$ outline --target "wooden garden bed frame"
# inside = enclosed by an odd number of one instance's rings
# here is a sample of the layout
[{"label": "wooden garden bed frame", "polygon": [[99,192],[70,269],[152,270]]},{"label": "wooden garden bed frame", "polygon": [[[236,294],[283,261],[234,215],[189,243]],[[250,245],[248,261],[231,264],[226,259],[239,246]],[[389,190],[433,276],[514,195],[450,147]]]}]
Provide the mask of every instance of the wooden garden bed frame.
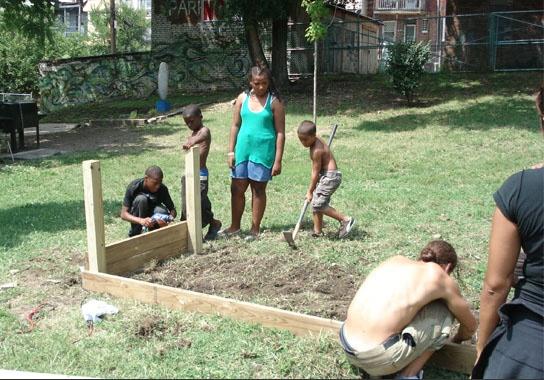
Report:
[{"label": "wooden garden bed frame", "polygon": [[[338,334],[341,322],[241,301],[136,280],[119,276],[142,269],[149,260],[162,260],[180,255],[188,252],[197,254],[202,252],[202,237],[199,174],[199,150],[196,145],[186,153],[185,162],[187,208],[187,221],[174,223],[160,229],[111,244],[105,245],[103,206],[100,167],[100,161],[92,160],[83,162],[84,191],[88,246],[87,267],[81,269],[82,285],[86,290],[109,294],[113,296],[190,312],[218,315],[274,328],[285,329],[297,335],[319,334],[326,333]],[[470,374],[475,358],[474,346],[448,343],[431,357],[430,364],[441,368]]]}]

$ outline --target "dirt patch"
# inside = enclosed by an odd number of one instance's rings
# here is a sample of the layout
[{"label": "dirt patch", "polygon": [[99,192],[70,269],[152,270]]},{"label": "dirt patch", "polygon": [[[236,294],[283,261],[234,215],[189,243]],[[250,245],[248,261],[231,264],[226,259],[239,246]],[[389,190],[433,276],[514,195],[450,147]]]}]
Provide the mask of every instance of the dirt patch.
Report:
[{"label": "dirt patch", "polygon": [[[40,148],[50,149],[65,152],[72,152],[102,149],[110,151],[125,152],[133,150],[152,149],[159,149],[167,147],[173,147],[177,141],[170,137],[177,132],[175,129],[166,124],[152,124],[141,126],[133,126],[91,125],[82,124],[71,131],[46,134],[40,136]],[[25,136],[25,149],[37,149],[35,135],[30,136]]]},{"label": "dirt patch", "polygon": [[338,265],[322,263],[303,254],[283,255],[269,255],[249,256],[224,248],[211,254],[167,261],[132,277],[139,280],[209,294],[217,295],[322,317],[341,320],[345,318],[347,309],[357,289],[354,277]]},{"label": "dirt patch", "polygon": [[165,333],[166,327],[164,321],[151,316],[148,316],[141,321],[137,326],[136,330],[135,335],[142,338],[149,338],[155,336],[159,336]]}]

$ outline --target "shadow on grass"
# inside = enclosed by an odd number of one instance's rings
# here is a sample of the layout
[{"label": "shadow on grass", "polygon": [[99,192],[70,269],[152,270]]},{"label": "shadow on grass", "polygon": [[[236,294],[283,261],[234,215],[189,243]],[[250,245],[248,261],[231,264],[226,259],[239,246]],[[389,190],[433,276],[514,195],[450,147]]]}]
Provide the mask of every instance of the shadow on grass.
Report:
[{"label": "shadow on grass", "polygon": [[522,98],[501,98],[493,102],[482,102],[469,105],[461,109],[457,109],[429,112],[416,109],[408,114],[372,121],[366,121],[355,127],[359,130],[391,132],[408,131],[426,127],[433,124],[441,124],[453,129],[478,130],[486,131],[497,128],[512,127],[537,131],[537,122],[533,104]]},{"label": "shadow on grass", "polygon": [[[0,240],[0,246],[8,249],[16,247],[24,241],[28,235],[34,232],[58,233],[71,230],[85,230],[86,226],[85,217],[85,209],[83,201],[70,201],[66,202],[32,203],[23,206],[0,209],[0,225],[2,225],[2,234]],[[121,206],[121,200],[118,202],[105,200],[104,207],[105,223],[111,223],[115,215],[119,213]]]},{"label": "shadow on grass", "polygon": [[[180,127],[171,123],[165,123],[141,126],[84,126],[68,132],[44,135],[40,142],[40,147],[60,151],[65,153],[34,160],[18,161],[21,165],[47,167],[47,163],[56,161],[67,165],[76,163],[88,159],[104,159],[121,156],[138,156],[145,152],[159,152],[165,148],[172,149],[169,144],[161,143],[160,139],[167,139],[171,136],[180,134]],[[28,149],[34,148],[32,140],[27,145]],[[11,163],[10,157],[5,157],[4,162]]]},{"label": "shadow on grass", "polygon": [[[326,117],[341,114],[350,114],[357,115],[397,109],[412,109],[425,108],[442,104],[455,100],[465,101],[487,95],[510,97],[517,94],[532,95],[541,79],[534,73],[483,74],[479,73],[442,73],[438,74],[428,74],[423,77],[418,96],[419,103],[410,108],[405,99],[395,92],[386,75],[381,74],[373,75],[324,75],[318,79],[317,102],[317,113],[319,117]],[[291,86],[287,98],[287,113],[293,115],[308,115],[312,113],[312,84],[311,79],[304,79]]]}]

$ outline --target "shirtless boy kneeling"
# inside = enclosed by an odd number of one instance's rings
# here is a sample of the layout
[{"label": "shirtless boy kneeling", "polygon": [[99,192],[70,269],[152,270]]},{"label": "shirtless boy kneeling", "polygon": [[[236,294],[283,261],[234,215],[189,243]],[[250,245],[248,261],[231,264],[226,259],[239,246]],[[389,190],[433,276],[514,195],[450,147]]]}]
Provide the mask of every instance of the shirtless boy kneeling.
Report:
[{"label": "shirtless boy kneeling", "polygon": [[460,328],[451,341],[455,343],[470,339],[477,326],[477,322],[471,312],[468,302],[462,297],[458,285],[450,276],[457,263],[457,255],[452,246],[443,240],[432,241],[421,251],[418,262],[401,256],[392,257],[380,265],[370,273],[356,294],[348,310],[347,318],[340,331],[340,341],[350,362],[372,376],[379,376],[397,374],[397,378],[412,379],[421,379],[423,366],[433,353],[444,345],[449,337],[454,318],[460,322]]}]

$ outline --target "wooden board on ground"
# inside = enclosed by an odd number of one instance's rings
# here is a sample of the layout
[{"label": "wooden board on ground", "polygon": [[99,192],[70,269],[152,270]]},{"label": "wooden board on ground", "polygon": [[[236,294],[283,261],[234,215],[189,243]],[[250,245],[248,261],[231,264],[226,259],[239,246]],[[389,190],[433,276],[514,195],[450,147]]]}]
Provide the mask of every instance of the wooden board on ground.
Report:
[{"label": "wooden board on ground", "polygon": [[297,335],[304,335],[323,332],[337,333],[341,322],[328,319],[316,317],[279,309],[221,297],[189,291],[101,273],[92,273],[82,269],[83,287],[87,290],[107,293],[117,297],[133,299],[146,303],[162,305],[170,308],[193,312],[198,312],[206,314],[216,314],[253,323],[258,323],[268,327],[286,329]]},{"label": "wooden board on ground", "polygon": [[[322,318],[226,298],[179,289],[101,273],[93,273],[82,269],[83,286],[86,290],[107,293],[117,297],[136,300],[144,303],[161,305],[169,308],[208,314],[215,314],[279,329],[286,329],[297,335],[302,335],[326,333],[338,334],[341,322],[335,320]],[[470,374],[475,358],[475,346],[448,343],[439,351],[432,356],[428,364],[449,370]]]}]

